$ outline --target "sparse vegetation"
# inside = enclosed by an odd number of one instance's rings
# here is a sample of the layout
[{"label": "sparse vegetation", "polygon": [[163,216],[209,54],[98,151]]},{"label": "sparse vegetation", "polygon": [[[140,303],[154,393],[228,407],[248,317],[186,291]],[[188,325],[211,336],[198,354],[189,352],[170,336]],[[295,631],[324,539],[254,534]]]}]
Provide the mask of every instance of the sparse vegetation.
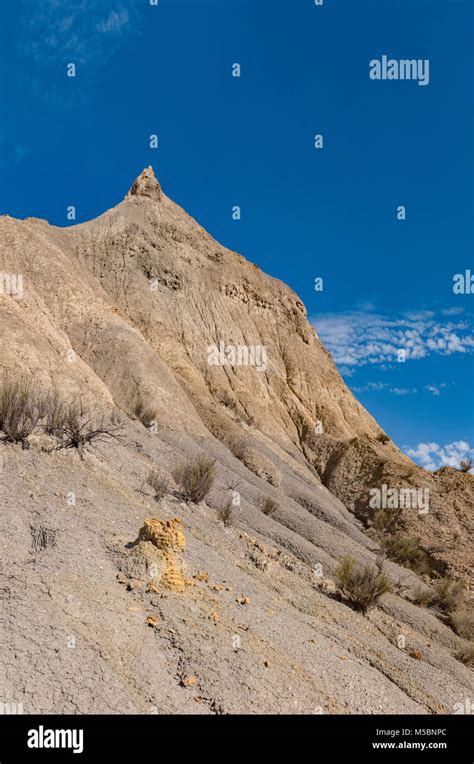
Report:
[{"label": "sparse vegetation", "polygon": [[84,409],[82,402],[73,402],[67,406],[65,413],[64,422],[59,433],[55,436],[58,442],[57,449],[76,449],[82,459],[84,449],[88,444],[98,441],[102,441],[108,438],[113,438],[117,439],[118,433],[120,428],[112,425],[108,425],[103,417],[94,425]]},{"label": "sparse vegetation", "polygon": [[239,479],[235,478],[228,478],[225,482],[226,489],[233,492],[240,492],[241,488],[241,482]]},{"label": "sparse vegetation", "polygon": [[57,531],[52,529],[46,528],[42,526],[36,527],[30,526],[32,541],[32,548],[36,551],[41,551],[49,547],[54,547],[56,544],[56,539]]},{"label": "sparse vegetation", "polygon": [[24,449],[28,448],[28,439],[37,427],[56,439],[56,449],[77,449],[81,455],[85,446],[89,443],[109,437],[116,437],[120,428],[106,423],[104,417],[94,426],[88,417],[81,403],[74,402],[67,404],[61,399],[56,391],[46,395],[29,382],[4,380],[0,392],[0,428],[5,442],[20,443]]},{"label": "sparse vegetation", "polygon": [[384,432],[380,432],[376,437],[376,440],[381,443],[384,444],[388,443],[390,441],[390,437],[385,433]]},{"label": "sparse vegetation", "polygon": [[459,466],[460,471],[465,473],[469,473],[472,468],[473,464],[472,459],[468,458],[469,459],[461,460],[460,463],[460,468]]},{"label": "sparse vegetation", "polygon": [[373,526],[377,531],[384,532],[392,532],[394,531],[402,511],[399,507],[398,509],[379,509],[375,511],[373,518]]},{"label": "sparse vegetation", "polygon": [[150,427],[156,419],[157,414],[155,409],[152,408],[146,404],[141,394],[138,394],[133,405],[132,413],[146,428]]},{"label": "sparse vegetation", "polygon": [[67,408],[63,400],[59,397],[58,393],[54,391],[44,399],[46,407],[45,423],[42,425],[45,432],[49,435],[55,437],[60,435],[66,423],[67,417]]},{"label": "sparse vegetation", "polygon": [[435,601],[436,597],[435,592],[428,588],[423,586],[419,585],[414,592],[413,597],[413,602],[421,607],[428,607]]},{"label": "sparse vegetation", "polygon": [[28,438],[38,425],[45,413],[45,405],[44,398],[30,383],[19,380],[15,381],[4,379],[0,392],[0,430],[3,434],[3,441],[13,443],[20,443],[23,448],[28,448]]},{"label": "sparse vegetation", "polygon": [[204,500],[212,488],[215,480],[216,472],[215,460],[202,455],[188,462],[177,467],[174,473],[174,477],[176,481],[181,487],[187,501],[191,501],[196,503]]},{"label": "sparse vegetation", "polygon": [[364,613],[376,605],[382,595],[391,591],[392,587],[391,580],[384,574],[381,561],[376,566],[368,564],[364,566],[359,565],[353,558],[348,556],[341,560],[335,571],[336,582],[347,600],[358,610]]},{"label": "sparse vegetation", "polygon": [[167,478],[157,470],[152,469],[147,473],[146,478],[147,484],[153,489],[154,493],[154,497],[156,501],[161,500],[169,491],[169,484]]},{"label": "sparse vegetation", "polygon": [[461,662],[465,665],[469,667],[474,667],[474,643],[471,643],[460,650],[455,654],[455,658]]},{"label": "sparse vegetation", "polygon": [[400,534],[396,534],[384,540],[383,545],[388,557],[409,568],[420,573],[429,571],[430,567],[428,553],[420,546],[419,539],[412,537],[404,536]]},{"label": "sparse vegetation", "polygon": [[261,496],[258,502],[258,506],[265,515],[270,516],[274,514],[279,507],[278,502],[269,496]]},{"label": "sparse vegetation", "polygon": [[450,623],[458,635],[470,641],[474,641],[474,615],[472,611],[462,610],[458,609],[450,613],[449,618]]},{"label": "sparse vegetation", "polygon": [[435,590],[436,596],[435,604],[441,609],[446,612],[452,612],[458,609],[462,602],[464,593],[464,587],[462,583],[447,576],[439,579],[433,583],[433,589]]},{"label": "sparse vegetation", "polygon": [[234,514],[232,500],[233,499],[229,499],[217,509],[217,514],[219,519],[224,525],[226,527],[232,526],[234,522]]}]

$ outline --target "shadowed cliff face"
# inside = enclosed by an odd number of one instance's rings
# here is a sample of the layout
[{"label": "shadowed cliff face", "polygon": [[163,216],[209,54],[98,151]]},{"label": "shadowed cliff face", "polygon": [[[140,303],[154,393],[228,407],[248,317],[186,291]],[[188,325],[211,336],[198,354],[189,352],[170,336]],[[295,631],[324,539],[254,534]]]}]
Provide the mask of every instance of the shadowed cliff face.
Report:
[{"label": "shadowed cliff face", "polygon": [[[191,574],[206,564],[235,591],[222,614],[216,593],[188,587],[176,607],[194,626],[178,630],[186,660],[201,668],[209,696],[218,697],[223,710],[246,710],[242,663],[232,679],[222,685],[222,672],[237,651],[227,644],[236,628],[235,587],[255,587],[257,621],[266,609],[277,606],[264,577],[269,565],[278,571],[282,617],[285,624],[303,613],[321,630],[320,658],[325,660],[329,626],[342,618],[336,641],[344,649],[359,615],[315,590],[312,566],[322,564],[329,578],[338,559],[347,553],[369,562],[378,551],[379,538],[370,530],[374,509],[370,492],[383,486],[428,491],[426,505],[404,507],[397,529],[418,537],[440,576],[448,571],[469,581],[473,478],[451,470],[433,475],[418,468],[386,438],[377,424],[348,390],[328,353],[307,321],[305,306],[287,286],[219,244],[176,204],[167,198],[149,167],[138,177],[123,202],[93,221],[65,229],[49,226],[44,220],[0,218],[0,272],[22,276],[23,295],[0,294],[1,368],[11,377],[31,379],[44,390],[55,387],[68,400],[79,396],[88,408],[122,416],[123,437],[115,449],[108,443],[79,462],[74,454],[47,453],[32,441],[30,450],[1,445],[9,491],[3,481],[3,524],[20,592],[27,552],[28,525],[45,523],[42,510],[65,542],[31,567],[31,586],[43,592],[56,565],[63,572],[54,598],[58,628],[73,629],[77,612],[64,604],[69,594],[87,610],[82,636],[89,652],[90,688],[76,706],[83,711],[96,689],[93,667],[105,661],[111,684],[121,686],[129,707],[144,710],[157,688],[144,692],[148,661],[158,676],[168,677],[176,669],[161,633],[160,658],[150,657],[155,635],[151,628],[121,624],[139,642],[134,659],[119,668],[124,645],[118,647],[110,619],[102,623],[86,592],[100,574],[100,562],[115,587],[114,607],[128,610],[128,597],[113,578],[123,568],[124,546],[154,510],[165,521],[178,515],[193,537],[188,551]],[[436,633],[445,648],[459,638],[425,611],[393,594],[391,610],[378,615],[387,646],[379,646],[380,636],[363,636],[357,654],[378,644],[380,670],[354,664],[349,673],[364,689],[358,701],[352,690],[336,691],[329,677],[303,678],[309,658],[306,654],[296,669],[298,702],[335,709],[380,711],[381,698],[389,691],[390,708],[411,711],[448,709],[456,694],[454,675],[468,670],[440,653],[432,659],[443,677],[444,697],[432,687],[423,666],[413,688],[409,661],[392,645],[397,628],[390,618],[410,622],[415,642]],[[226,529],[225,544],[215,530],[215,506],[208,501],[189,516],[189,506],[167,498],[159,508],[142,495],[145,471],[158,461],[168,475],[178,461],[203,450],[218,459],[219,488],[238,478],[243,505],[236,528]],[[270,677],[266,667],[254,710],[273,711],[271,697],[291,671],[291,647],[282,634],[274,644],[269,623],[253,636],[250,651],[262,663],[265,650],[273,650],[279,677]],[[199,645],[194,650],[189,635],[197,629],[204,641],[217,632],[229,649],[215,675],[221,676],[221,691]],[[68,710],[66,666],[58,665],[62,697],[57,702],[41,693],[42,710]],[[63,498],[71,490],[84,493],[74,524],[66,518]],[[260,494],[268,491],[280,504],[276,517],[266,517],[255,508]],[[171,683],[158,708],[179,710],[182,686]],[[408,575],[408,585],[417,586],[416,576],[392,562],[387,563],[397,582]],[[153,426],[146,429],[136,420],[138,400],[152,413]],[[114,706],[113,692],[99,692],[99,710],[120,710]],[[26,662],[48,660],[27,646],[16,645]],[[89,543],[91,569],[70,550]],[[143,609],[153,605],[145,591],[129,595]],[[294,699],[289,695],[281,701],[290,710]],[[321,609],[318,615],[310,603],[315,596]],[[9,496],[16,496],[16,520]],[[106,579],[98,601],[105,602]],[[381,676],[391,676],[390,691]]]}]

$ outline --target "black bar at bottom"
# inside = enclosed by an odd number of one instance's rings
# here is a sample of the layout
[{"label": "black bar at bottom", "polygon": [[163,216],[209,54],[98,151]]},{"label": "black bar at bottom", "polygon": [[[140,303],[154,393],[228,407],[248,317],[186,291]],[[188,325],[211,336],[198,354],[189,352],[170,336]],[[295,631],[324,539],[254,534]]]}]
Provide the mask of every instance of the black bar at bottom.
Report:
[{"label": "black bar at bottom", "polygon": [[102,754],[120,761],[133,757],[158,755],[160,739],[171,736],[179,744],[183,738],[215,737],[228,736],[234,739],[237,746],[244,737],[256,737],[278,739],[284,736],[311,737],[319,758],[322,753],[360,755],[382,760],[388,754],[400,756],[416,752],[420,762],[433,758],[472,764],[472,715],[434,716],[348,716],[326,715],[302,716],[172,716],[158,715],[140,716],[16,715],[2,715],[0,719],[0,764],[12,764],[24,760],[89,761]]}]

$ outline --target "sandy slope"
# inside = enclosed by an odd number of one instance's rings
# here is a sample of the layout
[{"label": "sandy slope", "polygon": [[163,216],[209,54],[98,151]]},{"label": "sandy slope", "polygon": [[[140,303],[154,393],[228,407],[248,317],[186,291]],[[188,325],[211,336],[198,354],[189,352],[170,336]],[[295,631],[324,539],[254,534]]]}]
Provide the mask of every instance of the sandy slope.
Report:
[{"label": "sandy slope", "polygon": [[[145,170],[123,202],[94,221],[66,229],[53,228],[44,221],[0,218],[0,272],[24,274],[24,299],[0,295],[1,366],[12,376],[26,377],[45,388],[56,387],[69,400],[79,394],[89,408],[117,414],[123,419],[120,442],[109,440],[80,456],[70,451],[47,452],[45,439],[34,435],[28,450],[1,443],[0,701],[23,703],[27,712],[324,712],[452,713],[454,705],[472,695],[472,672],[453,657],[464,642],[432,612],[408,601],[420,579],[391,561],[385,565],[396,586],[367,617],[354,612],[335,594],[332,576],[337,561],[347,553],[362,561],[374,560],[379,546],[367,533],[369,488],[380,485],[429,487],[430,512],[403,511],[401,524],[421,538],[441,576],[446,570],[469,581],[473,478],[451,470],[434,476],[419,469],[392,444],[379,442],[380,428],[351,394],[306,318],[305,308],[291,289],[216,242],[163,193],[151,170]],[[181,519],[187,546],[175,554],[188,584],[179,592],[158,583],[147,592],[151,574],[141,545],[132,546],[146,518]],[[145,484],[146,471],[155,464],[169,475],[179,461],[204,452],[216,457],[219,478],[205,504],[185,504],[176,491],[157,504]],[[267,368],[208,366],[208,347],[220,344],[266,347]],[[228,481],[238,479],[241,502],[233,527],[224,528],[215,510],[229,493]],[[149,431],[133,417],[133,406],[139,394],[155,412],[156,427]],[[269,518],[258,509],[258,499],[268,494],[279,502],[279,510]],[[50,529],[50,543],[41,551],[32,547],[32,531]],[[243,439],[246,445],[244,460],[235,457]]]}]

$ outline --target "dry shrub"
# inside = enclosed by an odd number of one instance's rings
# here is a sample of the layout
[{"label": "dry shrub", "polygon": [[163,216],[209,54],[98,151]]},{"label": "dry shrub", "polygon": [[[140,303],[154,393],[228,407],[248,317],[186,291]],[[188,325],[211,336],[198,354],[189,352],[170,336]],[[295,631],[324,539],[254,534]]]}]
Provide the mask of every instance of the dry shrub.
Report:
[{"label": "dry shrub", "polygon": [[462,648],[455,654],[455,658],[461,662],[465,665],[469,667],[474,667],[474,643],[472,643]]},{"label": "dry shrub", "polygon": [[456,610],[451,612],[449,616],[450,623],[458,635],[470,641],[474,641],[474,613],[470,610]]},{"label": "dry shrub", "polygon": [[472,459],[468,458],[469,459],[461,460],[460,463],[460,468],[459,466],[460,471],[465,473],[469,473],[472,468],[473,464]]},{"label": "dry shrub", "polygon": [[431,605],[436,599],[436,593],[430,589],[426,587],[419,585],[416,589],[413,594],[413,602],[421,607],[427,607]]},{"label": "dry shrub", "polygon": [[226,527],[232,526],[234,523],[234,514],[232,500],[230,497],[222,505],[217,508],[217,514],[219,519],[224,525]]},{"label": "dry shrub", "polygon": [[456,611],[462,603],[464,592],[464,584],[447,576],[439,579],[433,583],[433,589],[435,590],[436,596],[435,604],[444,611],[449,612]]},{"label": "dry shrub", "polygon": [[44,398],[47,409],[44,424],[42,425],[45,432],[49,435],[55,437],[60,435],[67,422],[67,416],[68,410],[67,406],[56,391],[54,391]]},{"label": "dry shrub", "polygon": [[279,508],[278,502],[269,496],[261,496],[258,502],[258,506],[265,515],[269,516],[273,515],[275,511]]},{"label": "dry shrub", "polygon": [[167,478],[158,471],[153,469],[147,473],[146,480],[148,485],[153,489],[154,493],[154,497],[156,501],[158,501],[163,498],[169,491],[169,484]]},{"label": "dry shrub", "polygon": [[184,464],[178,466],[173,475],[176,481],[181,487],[187,501],[191,501],[197,503],[205,499],[212,488],[215,480],[216,472],[215,460],[202,455]]},{"label": "dry shrub", "polygon": [[4,379],[0,391],[0,430],[3,434],[3,441],[13,443],[20,443],[24,449],[28,447],[27,439],[35,429],[45,414],[45,401],[43,396],[28,382],[20,380],[13,381],[8,379]]},{"label": "dry shrub", "polygon": [[89,444],[96,441],[102,441],[108,438],[113,438],[118,439],[118,433],[120,428],[107,423],[105,417],[101,417],[96,423],[93,423],[84,409],[82,402],[72,402],[67,407],[65,411],[64,420],[60,430],[55,437],[58,443],[57,449],[76,449],[82,458],[85,447]]},{"label": "dry shrub", "polygon": [[394,532],[402,511],[399,507],[395,509],[379,509],[375,511],[373,518],[373,527],[378,531]]},{"label": "dry shrub", "polygon": [[341,559],[335,571],[336,581],[346,599],[358,610],[364,613],[376,605],[380,597],[384,594],[391,591],[392,587],[391,581],[383,572],[381,562],[376,566],[368,564],[364,566],[359,565],[352,557],[347,556]]},{"label": "dry shrub", "polygon": [[43,526],[36,527],[30,526],[32,541],[32,548],[36,551],[41,551],[49,547],[56,547],[56,539],[57,531],[52,529],[46,528]]},{"label": "dry shrub", "polygon": [[425,550],[420,546],[419,539],[418,539],[397,534],[390,537],[384,541],[384,548],[390,558],[405,566],[410,568],[420,573],[430,571],[429,556]]}]

